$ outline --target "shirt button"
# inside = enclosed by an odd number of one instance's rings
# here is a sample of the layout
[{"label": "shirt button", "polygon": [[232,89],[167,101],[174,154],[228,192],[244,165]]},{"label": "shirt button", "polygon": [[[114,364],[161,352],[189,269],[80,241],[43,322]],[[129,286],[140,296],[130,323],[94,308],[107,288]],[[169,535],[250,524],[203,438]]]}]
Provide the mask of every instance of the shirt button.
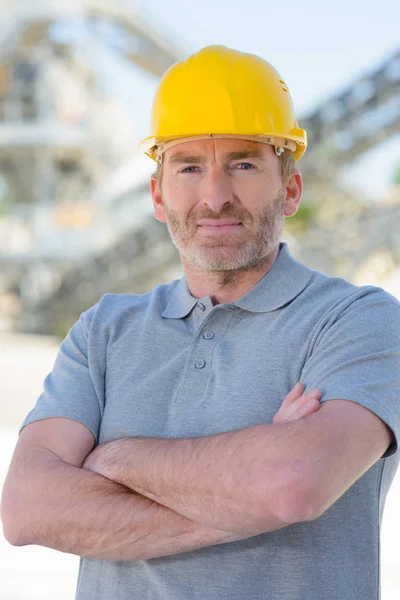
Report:
[{"label": "shirt button", "polygon": [[206,331],[205,333],[204,331],[203,338],[206,339],[212,339],[214,337],[214,333],[210,331]]},{"label": "shirt button", "polygon": [[204,360],[200,359],[195,361],[195,368],[200,369],[204,368],[205,364],[206,364]]},{"label": "shirt button", "polygon": [[199,302],[197,306],[197,307],[200,312],[204,312],[206,309],[205,305],[203,303]]}]

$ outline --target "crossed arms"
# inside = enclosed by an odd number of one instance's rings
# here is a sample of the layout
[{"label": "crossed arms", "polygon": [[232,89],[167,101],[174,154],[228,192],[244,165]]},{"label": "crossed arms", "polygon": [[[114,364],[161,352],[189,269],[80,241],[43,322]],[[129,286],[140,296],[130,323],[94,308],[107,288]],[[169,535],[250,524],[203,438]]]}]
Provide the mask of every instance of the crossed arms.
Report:
[{"label": "crossed arms", "polygon": [[20,435],[3,492],[2,513],[5,536],[14,545],[37,544],[88,557],[115,560],[135,560],[169,555],[241,539],[280,528],[295,522],[315,519],[340,497],[354,482],[380,458],[390,444],[391,432],[381,420],[366,408],[345,400],[327,401],[320,407],[318,402],[302,395],[303,388],[298,386],[286,398],[272,425],[262,425],[200,438],[174,439],[125,438],[100,445],[92,452],[94,441],[92,434],[82,424],[66,419],[46,419],[27,426]]}]

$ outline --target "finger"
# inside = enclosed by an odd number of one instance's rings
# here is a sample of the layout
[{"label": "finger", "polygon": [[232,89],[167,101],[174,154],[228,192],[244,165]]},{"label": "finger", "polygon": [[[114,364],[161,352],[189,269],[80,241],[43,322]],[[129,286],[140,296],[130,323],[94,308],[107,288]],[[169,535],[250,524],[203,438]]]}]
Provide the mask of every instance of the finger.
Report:
[{"label": "finger", "polygon": [[285,417],[284,421],[285,423],[301,419],[314,413],[318,411],[320,407],[319,401],[315,398],[311,398],[306,402],[299,405],[296,410],[291,413],[291,415]]},{"label": "finger", "polygon": [[307,402],[297,403],[291,411],[276,416],[272,423],[276,424],[283,424],[300,419],[316,411],[319,407],[319,403],[317,399],[310,398]]},{"label": "finger", "polygon": [[320,400],[322,396],[322,394],[319,388],[314,388],[302,394],[302,396],[298,398],[288,407],[286,411],[287,415],[289,415],[296,410],[301,406],[306,404],[309,400],[313,399]]},{"label": "finger", "polygon": [[293,401],[291,405],[287,407],[284,413],[283,417],[290,417],[292,413],[296,412],[300,407],[306,404],[313,399],[320,400],[322,395],[318,388],[315,388],[304,394],[299,398]]},{"label": "finger", "polygon": [[287,408],[289,406],[295,401],[303,394],[304,390],[304,384],[300,382],[298,382],[294,387],[288,394],[283,401],[281,406],[278,412],[285,411]]}]

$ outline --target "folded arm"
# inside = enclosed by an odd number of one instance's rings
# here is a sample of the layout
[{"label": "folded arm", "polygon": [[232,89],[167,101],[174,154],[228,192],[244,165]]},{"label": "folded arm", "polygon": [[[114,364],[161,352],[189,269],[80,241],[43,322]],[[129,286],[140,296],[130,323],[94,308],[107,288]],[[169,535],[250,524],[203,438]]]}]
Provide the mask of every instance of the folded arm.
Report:
[{"label": "folded arm", "polygon": [[85,457],[93,446],[94,440],[89,430],[80,423],[68,419],[57,418],[44,420],[27,426],[21,434],[4,488],[2,502],[2,517],[5,537],[14,545],[36,544],[85,557],[113,560],[137,560],[169,555],[241,539],[240,535],[224,531],[219,531],[196,523],[171,510],[137,494],[125,487],[96,474],[80,468]]},{"label": "folded arm", "polygon": [[[136,493],[124,486],[81,467],[85,458],[93,448],[94,438],[90,431],[83,425],[73,420],[61,418],[49,418],[28,425],[21,434],[15,451],[3,492],[2,505],[2,515],[5,537],[14,545],[38,544],[86,557],[113,560],[136,560],[171,555],[213,545],[231,542],[249,536],[238,532],[222,530],[197,523],[166,507]],[[309,396],[302,396],[303,386],[298,385],[288,394],[275,418],[277,424],[304,417],[319,408],[318,400],[319,392]],[[276,518],[273,529],[286,525]]]},{"label": "folded arm", "polygon": [[85,466],[129,487],[187,517],[210,527],[216,527],[249,535],[278,528],[278,523],[291,523],[317,518],[381,457],[391,442],[391,431],[378,417],[367,409],[353,402],[339,399],[325,402],[317,412],[297,421],[282,424],[262,425],[200,438],[172,439],[125,438],[97,448],[88,458]]}]

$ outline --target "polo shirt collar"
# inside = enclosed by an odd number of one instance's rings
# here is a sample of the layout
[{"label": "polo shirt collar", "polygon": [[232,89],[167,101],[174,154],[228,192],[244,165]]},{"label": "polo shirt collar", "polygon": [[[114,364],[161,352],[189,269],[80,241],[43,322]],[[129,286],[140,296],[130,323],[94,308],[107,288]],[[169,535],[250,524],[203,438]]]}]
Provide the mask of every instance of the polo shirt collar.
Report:
[{"label": "polo shirt collar", "polygon": [[164,310],[161,314],[162,317],[171,318],[182,318],[188,315],[199,300],[191,295],[187,283],[186,278],[184,275],[179,281],[177,285],[174,289]]},{"label": "polo shirt collar", "polygon": [[[313,271],[293,258],[286,243],[281,242],[279,253],[272,267],[260,281],[245,295],[231,304],[245,310],[253,312],[267,312],[275,310],[283,306],[295,298],[306,288],[312,277]],[[188,315],[199,300],[190,294],[185,276],[180,279],[171,296],[161,316],[168,318],[182,318]]]},{"label": "polo shirt collar", "polygon": [[240,308],[254,312],[267,312],[275,310],[285,305],[299,295],[308,285],[313,275],[313,271],[293,258],[286,243],[280,243],[280,251],[272,267],[260,281],[244,296],[233,303]]}]

